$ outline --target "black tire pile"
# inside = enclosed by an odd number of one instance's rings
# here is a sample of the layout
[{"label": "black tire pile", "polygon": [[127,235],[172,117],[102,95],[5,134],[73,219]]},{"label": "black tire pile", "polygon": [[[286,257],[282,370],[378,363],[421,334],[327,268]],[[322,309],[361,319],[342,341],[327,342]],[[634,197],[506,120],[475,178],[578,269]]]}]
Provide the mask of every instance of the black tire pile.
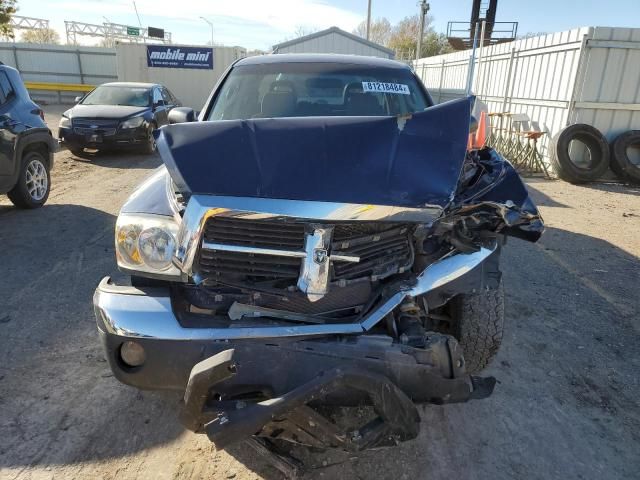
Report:
[{"label": "black tire pile", "polygon": [[[584,183],[598,180],[610,169],[624,182],[640,184],[640,164],[633,163],[628,154],[628,147],[640,147],[640,130],[631,130],[619,135],[610,145],[599,130],[587,124],[575,124],[566,127],[553,137],[550,148],[550,160],[555,171],[560,178],[571,183]],[[575,140],[582,143],[589,152],[590,162],[586,165],[578,165],[570,158],[569,151],[570,143]]]}]

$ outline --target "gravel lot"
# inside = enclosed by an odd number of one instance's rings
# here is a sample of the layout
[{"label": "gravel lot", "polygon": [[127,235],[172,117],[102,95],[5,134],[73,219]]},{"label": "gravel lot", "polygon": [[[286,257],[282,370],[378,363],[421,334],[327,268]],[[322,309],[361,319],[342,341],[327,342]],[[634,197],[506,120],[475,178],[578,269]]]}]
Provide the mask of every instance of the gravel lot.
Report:
[{"label": "gravel lot", "polygon": [[[549,228],[538,245],[510,239],[503,258],[507,304],[507,328],[502,350],[489,372],[499,379],[494,395],[487,400],[458,405],[424,407],[422,433],[418,439],[395,448],[349,456],[330,454],[315,455],[306,478],[455,479],[570,479],[637,478],[640,467],[640,353],[640,188],[620,185],[573,186],[559,181],[529,180],[529,186],[540,206]],[[118,209],[137,183],[161,163],[159,158],[125,154],[116,156],[99,155],[90,161],[78,159],[65,151],[56,154],[52,193],[46,207],[36,211],[16,211],[3,196],[0,201],[0,479],[49,479],[104,478],[183,479],[194,478],[279,479],[281,475],[240,446],[217,453],[206,438],[183,431],[175,416],[178,395],[136,391],[117,382],[110,373],[99,346],[91,304],[93,289],[103,276],[116,273],[112,234]],[[48,124],[55,130],[61,109],[49,109]]]}]

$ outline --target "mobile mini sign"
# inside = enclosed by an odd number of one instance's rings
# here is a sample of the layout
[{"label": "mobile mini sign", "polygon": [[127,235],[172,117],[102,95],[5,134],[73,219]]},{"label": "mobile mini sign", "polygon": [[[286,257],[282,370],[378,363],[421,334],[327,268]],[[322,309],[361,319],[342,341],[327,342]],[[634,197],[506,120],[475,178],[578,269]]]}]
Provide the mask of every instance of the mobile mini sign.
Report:
[{"label": "mobile mini sign", "polygon": [[147,65],[150,67],[175,68],[198,69],[213,69],[213,49],[206,47],[181,47],[158,45],[147,45]]}]

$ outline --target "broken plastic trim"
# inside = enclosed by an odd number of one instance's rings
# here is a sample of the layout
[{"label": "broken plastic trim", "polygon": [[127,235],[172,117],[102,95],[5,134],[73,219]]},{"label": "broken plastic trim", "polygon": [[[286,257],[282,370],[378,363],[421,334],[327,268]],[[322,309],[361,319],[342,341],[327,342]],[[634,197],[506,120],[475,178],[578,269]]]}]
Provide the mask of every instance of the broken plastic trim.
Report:
[{"label": "broken plastic trim", "polygon": [[[259,344],[225,350],[196,364],[192,369],[185,392],[181,420],[185,427],[196,432],[205,431],[218,448],[224,448],[254,435],[276,438],[318,448],[338,448],[350,451],[393,445],[414,438],[418,434],[420,421],[414,402],[451,403],[485,398],[492,394],[496,379],[467,376],[457,365],[463,360],[456,340],[443,335],[433,334],[424,349],[388,352],[384,344],[373,347],[342,344],[338,342],[296,342],[269,348]],[[378,417],[355,429],[345,432],[308,405],[317,402],[338,405],[353,405],[370,403]],[[239,401],[233,397],[245,391],[264,391],[268,398],[260,401]],[[300,375],[282,375],[289,367],[289,362],[296,362]],[[257,367],[267,361],[273,363],[273,371],[265,373]],[[380,356],[380,349],[389,354]]]}]

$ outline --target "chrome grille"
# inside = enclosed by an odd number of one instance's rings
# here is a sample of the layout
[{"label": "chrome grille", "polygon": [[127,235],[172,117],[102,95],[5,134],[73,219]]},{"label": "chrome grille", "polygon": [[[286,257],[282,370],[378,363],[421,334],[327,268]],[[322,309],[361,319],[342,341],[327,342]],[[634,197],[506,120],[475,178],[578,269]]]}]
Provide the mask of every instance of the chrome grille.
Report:
[{"label": "chrome grille", "polygon": [[72,118],[72,124],[74,128],[74,133],[84,135],[99,134],[105,136],[113,135],[116,133],[118,122],[114,120],[110,119]]},{"label": "chrome grille", "polygon": [[[413,264],[412,231],[410,225],[378,222],[334,223],[333,238],[329,254],[359,257],[359,262],[332,262],[331,281],[344,281],[367,277],[376,280],[407,270]],[[302,259],[296,257],[281,255],[266,255],[204,248],[200,251],[197,272],[203,279],[225,281],[234,283],[248,279],[253,281],[276,280],[288,280],[287,284],[294,284],[300,273]],[[205,225],[203,243],[243,246],[293,251],[305,249],[305,223],[285,221],[281,219],[257,220],[248,220],[232,217],[211,217]]]},{"label": "chrome grille", "polygon": [[100,127],[113,127],[117,126],[118,121],[111,119],[103,119],[81,118],[73,118],[72,122],[74,126],[83,127],[89,127],[93,125]]},{"label": "chrome grille", "polygon": [[[369,277],[374,281],[396,273],[401,273],[411,267],[413,260],[413,250],[410,235],[410,229],[406,224],[394,228],[388,224],[374,224],[372,225],[358,225],[356,229],[351,225],[341,227],[337,226],[334,232],[334,239],[331,250],[332,254],[356,256],[360,258],[359,263],[334,263],[333,270],[335,280],[349,280],[364,277]],[[358,236],[349,236],[359,232]]]},{"label": "chrome grille", "polygon": [[204,239],[209,242],[218,243],[263,247],[303,249],[304,245],[305,226],[301,223],[290,223],[282,221],[264,220],[247,220],[230,217],[215,217],[208,220],[205,228]]},{"label": "chrome grille", "polygon": [[[304,224],[283,222],[246,220],[229,217],[215,217],[208,220],[204,232],[204,242],[259,247],[290,249],[304,249]],[[204,278],[215,279],[251,277],[256,280],[268,280],[297,279],[300,272],[300,258],[271,255],[257,255],[238,252],[229,252],[217,250],[203,250],[200,257],[200,273]]]}]

